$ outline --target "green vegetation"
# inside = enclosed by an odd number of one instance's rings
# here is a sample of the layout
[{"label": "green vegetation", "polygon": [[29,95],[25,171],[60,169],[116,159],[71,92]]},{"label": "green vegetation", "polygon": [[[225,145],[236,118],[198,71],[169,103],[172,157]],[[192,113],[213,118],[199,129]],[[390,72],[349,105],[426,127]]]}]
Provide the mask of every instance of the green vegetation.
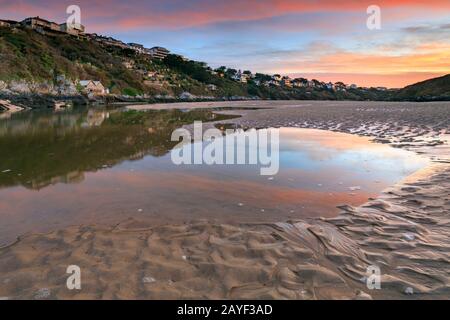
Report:
[{"label": "green vegetation", "polygon": [[427,101],[434,100],[450,100],[450,74],[445,76],[431,79],[408,86],[400,90],[396,96],[396,99],[407,100],[423,100]]},{"label": "green vegetation", "polygon": [[[430,80],[399,90],[379,90],[375,88],[347,88],[343,90],[329,89],[320,85],[312,87],[298,87],[292,88],[284,86],[261,85],[271,80],[271,75],[257,73],[253,78],[248,70],[242,73],[248,76],[247,83],[237,82],[234,77],[239,74],[238,70],[223,66],[213,71],[205,62],[189,61],[177,55],[169,55],[163,61],[150,59],[147,55],[138,54],[132,50],[109,46],[102,46],[98,42],[85,40],[66,35],[46,35],[24,28],[0,28],[0,81],[21,80],[38,83],[55,83],[57,75],[62,75],[76,83],[77,80],[98,80],[114,94],[134,97],[144,95],[159,96],[168,101],[176,99],[184,92],[188,92],[199,99],[208,98],[230,98],[255,97],[263,99],[341,100],[450,100],[450,76]],[[78,92],[83,88],[77,86]]]}]

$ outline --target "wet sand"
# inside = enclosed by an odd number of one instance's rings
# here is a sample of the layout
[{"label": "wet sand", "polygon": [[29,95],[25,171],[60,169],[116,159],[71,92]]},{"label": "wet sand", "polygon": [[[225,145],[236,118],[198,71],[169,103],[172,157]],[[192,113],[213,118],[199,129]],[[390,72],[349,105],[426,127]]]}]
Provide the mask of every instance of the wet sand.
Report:
[{"label": "wet sand", "polygon": [[[342,206],[340,215],[333,218],[316,218],[270,223],[250,223],[220,224],[202,220],[179,225],[151,225],[147,222],[124,218],[123,222],[111,227],[89,226],[75,226],[45,234],[25,235],[14,244],[0,250],[0,298],[23,299],[245,299],[449,299],[450,295],[450,154],[448,142],[450,111],[450,103],[418,103],[271,101],[231,103],[231,107],[255,105],[273,109],[221,111],[228,113],[241,114],[242,118],[223,121],[245,127],[301,127],[331,130],[368,136],[379,142],[418,152],[433,160],[431,166],[387,189],[378,197],[359,207]],[[82,291],[69,291],[65,286],[67,277],[66,268],[70,265],[80,265],[82,273]],[[375,264],[381,268],[381,290],[369,290],[366,286],[366,268]],[[220,107],[227,107],[226,103],[220,103]]]}]

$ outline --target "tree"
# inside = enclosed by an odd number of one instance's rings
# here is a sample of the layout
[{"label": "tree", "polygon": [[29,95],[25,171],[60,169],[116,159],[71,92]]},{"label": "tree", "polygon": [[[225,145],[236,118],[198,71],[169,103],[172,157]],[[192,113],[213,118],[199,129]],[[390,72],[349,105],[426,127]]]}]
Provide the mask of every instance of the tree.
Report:
[{"label": "tree", "polygon": [[235,76],[237,74],[237,70],[235,69],[228,69],[227,68],[226,73],[230,78]]},{"label": "tree", "polygon": [[226,66],[222,66],[218,68],[214,71],[221,73],[225,73],[227,68]]}]

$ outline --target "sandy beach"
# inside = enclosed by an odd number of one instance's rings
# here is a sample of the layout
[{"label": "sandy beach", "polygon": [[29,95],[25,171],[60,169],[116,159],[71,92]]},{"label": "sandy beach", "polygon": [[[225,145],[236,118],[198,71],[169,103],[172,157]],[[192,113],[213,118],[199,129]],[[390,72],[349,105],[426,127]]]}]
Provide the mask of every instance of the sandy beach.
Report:
[{"label": "sandy beach", "polygon": [[[289,127],[322,129],[366,136],[376,141],[416,152],[431,160],[431,165],[385,190],[377,197],[358,207],[343,205],[339,216],[331,218],[309,218],[267,223],[250,223],[220,224],[205,220],[198,220],[183,224],[153,225],[125,215],[123,221],[110,227],[91,225],[74,226],[44,234],[26,234],[9,246],[0,248],[0,299],[450,299],[450,122],[450,102],[416,103],[302,101],[247,101],[243,102],[229,102],[134,106],[128,107],[135,110],[174,108],[227,108],[218,112],[242,116],[209,125],[231,124],[244,128]],[[79,265],[82,270],[82,291],[70,291],[65,287],[68,265]],[[367,266],[378,265],[381,270],[381,290],[369,290],[366,285]]]}]

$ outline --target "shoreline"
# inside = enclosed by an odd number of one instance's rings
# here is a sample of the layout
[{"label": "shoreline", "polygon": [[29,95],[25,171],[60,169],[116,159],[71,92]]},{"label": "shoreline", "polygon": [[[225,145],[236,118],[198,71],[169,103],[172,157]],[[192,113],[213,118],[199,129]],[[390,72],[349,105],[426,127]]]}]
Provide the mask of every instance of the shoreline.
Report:
[{"label": "shoreline", "polygon": [[[244,128],[288,126],[320,129],[350,133],[371,137],[375,141],[417,152],[431,159],[433,168],[411,180],[401,181],[386,190],[376,198],[358,207],[341,206],[342,213],[336,218],[312,218],[275,223],[219,225],[205,221],[192,222],[182,225],[145,226],[145,222],[127,220],[110,228],[91,226],[76,226],[41,235],[28,235],[9,247],[0,249],[0,269],[8,271],[0,276],[0,282],[9,279],[8,284],[19,280],[30,287],[7,285],[0,292],[0,296],[15,298],[35,298],[39,289],[51,287],[49,298],[104,299],[210,298],[215,299],[241,298],[298,299],[390,299],[447,298],[450,293],[450,246],[445,242],[450,236],[449,206],[450,154],[447,140],[448,130],[445,115],[450,109],[450,104],[443,104],[444,116],[440,113],[426,123],[418,110],[395,110],[370,103],[329,101],[327,106],[317,112],[314,105],[325,102],[300,101],[282,101],[273,107],[267,106],[262,110],[228,110],[219,112],[238,114],[242,117],[219,122],[237,124]],[[38,256],[47,250],[46,261],[52,261],[55,269],[61,268],[70,261],[86,266],[87,292],[71,293],[58,286],[61,276],[52,275],[40,276],[33,267],[43,258]],[[368,290],[364,284],[367,265],[378,264],[382,272],[382,290]],[[24,271],[17,279],[13,279],[16,267]],[[125,268],[133,272],[126,275],[117,271]],[[258,104],[276,104],[272,101],[252,102]],[[337,103],[343,108],[334,113]],[[443,124],[436,123],[436,119],[444,119]],[[381,121],[385,117],[392,121]],[[124,261],[116,260],[120,255]]]}]

